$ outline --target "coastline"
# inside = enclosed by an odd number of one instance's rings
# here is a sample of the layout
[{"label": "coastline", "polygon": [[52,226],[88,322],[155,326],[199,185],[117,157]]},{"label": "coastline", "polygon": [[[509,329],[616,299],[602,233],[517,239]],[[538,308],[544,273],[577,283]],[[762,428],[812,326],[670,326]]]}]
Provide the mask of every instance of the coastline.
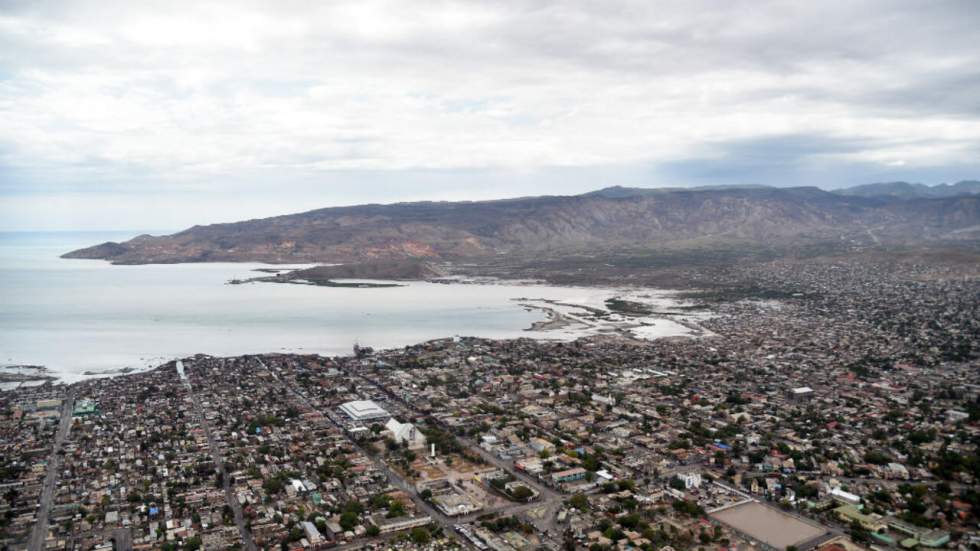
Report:
[{"label": "coastline", "polygon": [[[504,336],[482,334],[478,327],[471,332],[458,330],[403,344],[399,342],[367,342],[383,351],[448,338],[455,334],[500,341],[524,338],[546,341],[574,341],[579,339],[600,336],[616,337],[639,342],[650,342],[663,338],[695,338],[711,335],[697,322],[711,317],[714,313],[699,306],[695,313],[675,311],[692,306],[675,297],[676,291],[644,288],[568,287],[547,286],[535,281],[521,281],[517,284],[525,291],[523,297],[511,297],[496,308],[508,308],[507,304],[512,304],[523,312],[540,314],[544,319],[534,319],[522,327],[515,327]],[[341,355],[353,342],[340,347],[327,348],[314,346],[282,346],[263,349],[246,348],[215,351],[203,346],[194,351],[170,354],[161,349],[125,363],[107,363],[99,367],[90,367],[73,371],[53,369],[49,366],[35,366],[45,373],[44,377],[30,379],[39,383],[71,383],[96,378],[111,377],[149,371],[175,358],[197,353],[225,357],[247,354],[294,354]],[[398,287],[407,288],[420,284],[447,285],[470,289],[481,287],[513,287],[514,283],[500,279],[472,281],[464,278],[437,282],[402,282]],[[644,313],[623,314],[608,308],[613,301],[627,301],[645,306]],[[567,293],[566,299],[544,298],[528,292],[536,288]],[[341,289],[351,294],[385,287],[379,286],[368,287],[351,286]]]}]

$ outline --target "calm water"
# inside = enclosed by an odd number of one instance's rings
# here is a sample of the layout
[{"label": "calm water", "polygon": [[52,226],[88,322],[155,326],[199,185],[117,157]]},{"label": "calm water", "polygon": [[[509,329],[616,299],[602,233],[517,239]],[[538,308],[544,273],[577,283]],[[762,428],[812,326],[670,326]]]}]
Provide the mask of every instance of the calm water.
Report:
[{"label": "calm water", "polygon": [[540,311],[528,311],[511,299],[521,296],[595,303],[602,300],[595,289],[508,285],[446,285],[420,282],[397,288],[355,289],[272,284],[224,285],[229,278],[252,276],[257,264],[206,264],[114,266],[102,261],[59,259],[61,253],[86,245],[132,237],[136,232],[116,233],[0,233],[0,364],[41,364],[67,380],[78,380],[87,371],[151,367],[176,357],[200,353],[220,355],[284,351],[348,354],[355,342],[380,348],[395,347],[453,335],[510,338],[522,336],[562,337],[558,334],[532,334],[523,330],[545,317]]}]

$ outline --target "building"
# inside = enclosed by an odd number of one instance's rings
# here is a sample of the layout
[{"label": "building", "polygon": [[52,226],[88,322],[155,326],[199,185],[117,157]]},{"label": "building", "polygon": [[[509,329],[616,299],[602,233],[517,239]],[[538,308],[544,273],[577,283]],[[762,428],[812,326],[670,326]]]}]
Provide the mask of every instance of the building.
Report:
[{"label": "building", "polygon": [[616,404],[616,400],[614,396],[608,395],[603,395],[596,393],[592,393],[591,398],[592,402],[598,403],[609,406],[613,406]]},{"label": "building", "polygon": [[875,533],[884,533],[887,529],[887,524],[875,516],[862,514],[854,505],[843,505],[834,510],[838,517],[845,523],[857,522],[864,528],[869,531]]},{"label": "building", "polygon": [[312,522],[304,521],[301,524],[305,537],[311,545],[318,545],[324,543],[326,540]]},{"label": "building", "polygon": [[830,496],[834,499],[842,503],[858,506],[861,502],[861,497],[855,494],[843,490],[837,487],[830,490]]},{"label": "building", "polygon": [[554,473],[552,473],[552,481],[557,484],[565,483],[585,479],[587,471],[584,468],[578,467]]},{"label": "building", "polygon": [[410,449],[419,449],[424,447],[426,443],[426,437],[412,423],[401,423],[392,417],[386,424],[385,427],[395,441],[400,444],[405,444]]},{"label": "building", "polygon": [[789,393],[791,399],[799,401],[806,400],[810,399],[814,393],[813,389],[807,386],[792,388]]},{"label": "building", "polygon": [[544,469],[542,461],[537,458],[525,458],[516,460],[514,464],[515,469],[527,472],[528,473],[534,475],[540,474]]},{"label": "building", "polygon": [[75,404],[72,415],[75,417],[81,417],[93,415],[97,415],[98,413],[96,402],[90,399],[80,399]]},{"label": "building", "polygon": [[689,490],[695,488],[699,488],[702,483],[702,477],[700,473],[694,472],[690,472],[677,475],[679,479],[683,481],[685,486],[685,489]]},{"label": "building", "polygon": [[434,506],[444,514],[451,517],[467,515],[482,510],[482,505],[466,494],[456,491],[454,487],[451,491],[434,496],[431,500]]},{"label": "building", "polygon": [[56,410],[60,407],[62,403],[62,399],[42,399],[36,401],[36,409],[40,411],[51,410]]},{"label": "building", "polygon": [[432,519],[428,516],[406,517],[387,518],[383,515],[377,514],[369,517],[369,522],[378,528],[380,533],[383,534],[410,529],[430,524]]},{"label": "building", "polygon": [[389,413],[374,402],[370,400],[361,400],[359,401],[353,401],[342,404],[339,409],[348,416],[352,420],[361,422],[380,421],[385,420],[391,417]]},{"label": "building", "polygon": [[530,446],[535,452],[542,453],[540,452],[553,453],[556,448],[554,444],[548,441],[538,437],[530,438]]}]

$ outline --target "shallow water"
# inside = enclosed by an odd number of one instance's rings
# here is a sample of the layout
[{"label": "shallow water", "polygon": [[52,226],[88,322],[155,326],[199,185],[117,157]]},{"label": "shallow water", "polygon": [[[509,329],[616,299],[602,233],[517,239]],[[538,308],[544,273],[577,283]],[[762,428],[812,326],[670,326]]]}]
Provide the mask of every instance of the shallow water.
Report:
[{"label": "shallow water", "polygon": [[[511,284],[483,285],[452,285],[417,282],[394,288],[345,288],[263,283],[226,285],[230,278],[254,276],[259,264],[202,264],[115,266],[103,261],[59,259],[60,253],[108,240],[123,240],[139,233],[0,233],[0,364],[40,364],[69,382],[85,377],[85,373],[126,368],[141,369],[156,366],[170,359],[200,353],[223,355],[284,351],[347,355],[355,342],[377,348],[397,347],[449,336],[572,338],[582,333],[573,328],[547,333],[525,331],[532,323],[546,318],[542,311],[525,309],[513,298],[530,297],[582,304],[597,304],[616,293],[610,290]],[[669,325],[658,329],[656,336],[686,333],[685,328],[664,320]]]}]

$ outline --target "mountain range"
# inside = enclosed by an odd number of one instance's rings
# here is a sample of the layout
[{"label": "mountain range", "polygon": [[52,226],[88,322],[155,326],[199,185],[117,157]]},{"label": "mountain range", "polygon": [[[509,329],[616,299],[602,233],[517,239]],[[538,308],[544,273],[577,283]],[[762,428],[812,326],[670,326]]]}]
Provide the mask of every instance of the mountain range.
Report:
[{"label": "mountain range", "polygon": [[852,196],[871,197],[891,197],[908,199],[919,198],[940,198],[980,194],[980,181],[974,180],[966,180],[951,184],[942,184],[931,186],[919,183],[897,182],[877,183],[861,185],[834,191],[839,194]]},{"label": "mountain range", "polygon": [[946,242],[970,242],[980,239],[980,196],[974,192],[977,181],[924,190],[913,184],[875,184],[831,192],[812,187],[734,187],[653,189],[612,187],[574,196],[543,196],[475,202],[421,202],[324,208],[301,213],[238,222],[196,226],[168,236],[141,235],[123,243],[109,242],[64,254],[66,258],[105,259],[118,264],[241,261],[276,263],[343,263],[395,259],[450,260],[510,258],[712,246],[737,247],[742,246],[791,248],[823,244],[881,245]]}]

